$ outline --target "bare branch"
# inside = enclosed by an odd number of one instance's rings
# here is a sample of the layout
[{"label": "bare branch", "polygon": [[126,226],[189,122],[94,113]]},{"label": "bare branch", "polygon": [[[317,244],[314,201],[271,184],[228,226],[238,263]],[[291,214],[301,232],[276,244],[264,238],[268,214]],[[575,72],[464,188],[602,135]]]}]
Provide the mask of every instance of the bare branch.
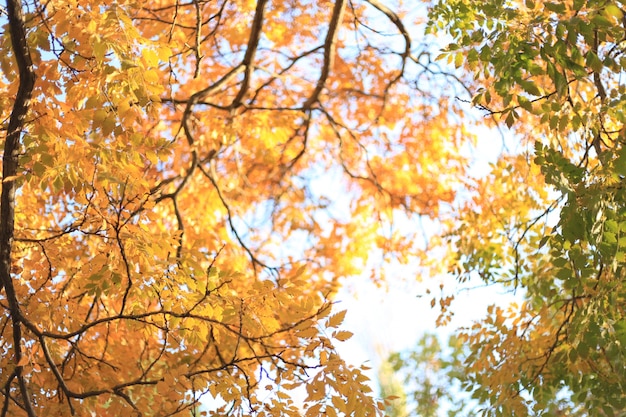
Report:
[{"label": "bare branch", "polygon": [[324,61],[321,73],[316,86],[313,92],[303,105],[303,109],[308,109],[318,100],[319,96],[325,85],[333,65],[336,48],[336,41],[339,27],[342,21],[346,4],[346,0],[336,0],[334,6],[331,20],[324,44]]},{"label": "bare branch", "polygon": [[264,9],[267,2],[267,0],[258,0],[257,5],[249,39],[245,55],[241,65],[245,68],[244,77],[240,90],[232,103],[231,108],[237,108],[240,104],[248,89],[253,68],[252,64],[258,45],[262,29]]}]

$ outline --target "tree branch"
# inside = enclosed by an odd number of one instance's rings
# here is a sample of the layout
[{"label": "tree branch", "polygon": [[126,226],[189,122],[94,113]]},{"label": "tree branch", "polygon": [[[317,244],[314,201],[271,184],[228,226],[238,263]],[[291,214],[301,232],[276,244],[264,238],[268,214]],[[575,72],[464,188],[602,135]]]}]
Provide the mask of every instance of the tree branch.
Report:
[{"label": "tree branch", "polygon": [[240,89],[231,106],[233,108],[237,108],[240,104],[248,89],[253,68],[252,64],[259,42],[262,29],[264,10],[267,0],[259,0],[257,3],[249,40],[244,58],[241,65],[245,67],[244,78]]},{"label": "tree branch", "polygon": [[11,114],[4,146],[3,158],[2,187],[0,198],[0,289],[4,287],[10,310],[13,329],[13,343],[15,367],[14,372],[18,381],[25,411],[29,417],[37,416],[32,405],[20,363],[22,356],[21,346],[22,332],[20,307],[14,289],[11,277],[11,254],[14,235],[15,207],[15,197],[19,144],[35,81],[35,75],[28,45],[26,39],[26,32],[21,0],[7,0],[7,11],[13,51],[19,72],[19,86]]},{"label": "tree branch", "polygon": [[306,101],[303,106],[304,109],[310,108],[312,104],[316,102],[327,80],[333,65],[336,46],[336,41],[338,30],[342,20],[346,4],[346,0],[336,0],[334,6],[331,20],[324,44],[324,61],[321,74],[314,91],[313,92]]}]

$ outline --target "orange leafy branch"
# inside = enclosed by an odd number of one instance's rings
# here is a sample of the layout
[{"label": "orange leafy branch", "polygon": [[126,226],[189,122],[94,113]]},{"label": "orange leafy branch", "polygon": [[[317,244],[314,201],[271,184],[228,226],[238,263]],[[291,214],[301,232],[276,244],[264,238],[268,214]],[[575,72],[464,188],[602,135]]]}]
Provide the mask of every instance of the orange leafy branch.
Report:
[{"label": "orange leafy branch", "polygon": [[[362,370],[348,366],[337,354],[332,343],[350,338],[346,329],[327,336],[324,328],[340,325],[342,312],[329,317],[332,298],[346,279],[369,272],[378,281],[386,279],[384,267],[372,272],[373,258],[411,260],[413,255],[423,256],[413,232],[401,230],[404,219],[439,215],[440,207],[453,201],[465,164],[458,151],[472,137],[458,124],[462,111],[441,91],[415,88],[422,77],[440,77],[428,62],[419,67],[413,58],[423,46],[412,42],[412,26],[401,18],[402,12],[375,1],[327,1],[303,6],[290,3],[244,0],[183,2],[163,0],[142,4],[132,0],[100,3],[53,0],[33,4],[27,21],[14,20],[18,33],[0,40],[0,113],[11,120],[4,141],[1,248],[0,341],[7,354],[0,357],[0,389],[4,415],[182,415],[211,404],[213,414],[299,415],[380,415]],[[28,6],[13,2],[13,16]],[[310,398],[298,402],[297,388]]]}]

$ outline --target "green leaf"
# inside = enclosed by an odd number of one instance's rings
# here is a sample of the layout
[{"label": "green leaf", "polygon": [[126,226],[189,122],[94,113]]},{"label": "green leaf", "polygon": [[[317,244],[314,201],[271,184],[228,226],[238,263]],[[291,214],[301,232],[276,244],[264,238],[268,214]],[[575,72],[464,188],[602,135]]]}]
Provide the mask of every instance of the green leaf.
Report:
[{"label": "green leaf", "polygon": [[539,75],[543,75],[545,72],[543,67],[538,64],[533,62],[529,62],[527,65],[526,69],[530,74],[534,76]]},{"label": "green leaf", "polygon": [[615,169],[615,172],[620,175],[626,175],[626,147],[622,147],[617,153],[618,157],[614,160],[613,165]]},{"label": "green leaf", "polygon": [[565,4],[560,2],[558,3],[549,2],[545,2],[544,5],[545,9],[558,14],[562,14],[566,12],[566,8]]},{"label": "green leaf", "polygon": [[586,65],[596,72],[601,72],[604,66],[602,62],[596,54],[592,51],[588,51],[586,55]]},{"label": "green leaf", "polygon": [[534,96],[541,96],[542,94],[540,90],[537,86],[536,84],[531,81],[520,80],[519,83],[522,88],[528,93]]},{"label": "green leaf", "polygon": [[603,13],[606,17],[607,16],[613,17],[619,20],[621,20],[623,16],[623,12],[622,11],[619,7],[614,4],[609,4],[605,6],[604,5]]},{"label": "green leaf", "polygon": [[572,270],[568,268],[561,268],[559,269],[558,269],[555,275],[556,277],[557,278],[565,281],[571,278],[573,274],[572,275]]},{"label": "green leaf", "polygon": [[515,122],[515,115],[513,111],[510,111],[507,116],[505,120],[507,127],[511,128]]},{"label": "green leaf", "polygon": [[591,18],[591,23],[596,26],[599,27],[609,28],[613,26],[613,23],[607,17],[597,14]]},{"label": "green leaf", "polygon": [[55,164],[54,157],[49,153],[42,153],[44,154],[40,154],[40,159],[41,163],[47,167],[53,167]]},{"label": "green leaf", "polygon": [[518,98],[518,102],[521,107],[526,110],[530,112],[534,111],[533,110],[532,102],[525,97],[523,96],[519,96]]},{"label": "green leaf", "polygon": [[64,188],[64,183],[61,177],[59,176],[57,176],[54,180],[53,185],[55,192],[57,192]]},{"label": "green leaf", "polygon": [[569,215],[566,219],[563,219],[562,228],[563,237],[567,240],[574,242],[581,239],[584,239],[585,231],[585,221],[582,215],[576,211],[571,211]]},{"label": "green leaf", "polygon": [[605,232],[603,235],[603,239],[605,243],[612,244],[617,243],[617,238],[615,233],[611,232]]},{"label": "green leaf", "polygon": [[564,95],[567,91],[568,83],[566,78],[561,72],[557,71],[556,71],[554,75],[554,81],[557,92],[560,95]]}]

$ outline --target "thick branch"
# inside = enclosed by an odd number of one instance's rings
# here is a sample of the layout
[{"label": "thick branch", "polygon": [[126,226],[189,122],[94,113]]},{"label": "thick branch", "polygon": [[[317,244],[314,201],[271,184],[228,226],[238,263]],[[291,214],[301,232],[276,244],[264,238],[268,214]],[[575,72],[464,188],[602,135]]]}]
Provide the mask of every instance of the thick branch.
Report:
[{"label": "thick branch", "polygon": [[314,103],[317,101],[320,94],[325,85],[333,65],[335,53],[338,30],[343,18],[346,4],[346,0],[336,0],[334,5],[332,17],[324,44],[324,61],[321,73],[314,91],[304,104],[303,108],[307,109]]},{"label": "thick branch", "polygon": [[35,76],[26,37],[26,33],[21,0],[7,0],[7,11],[13,51],[19,72],[19,86],[8,125],[7,135],[4,144],[2,182],[2,189],[0,197],[0,284],[4,287],[9,305],[13,328],[13,338],[14,358],[16,366],[14,371],[19,385],[24,407],[29,417],[35,417],[36,415],[30,400],[25,380],[22,374],[22,366],[18,365],[22,359],[21,342],[21,314],[11,278],[11,252],[14,235],[15,199],[16,180],[18,164],[18,154],[21,134],[24,128],[24,123],[35,82]]},{"label": "thick branch", "polygon": [[10,118],[4,146],[3,158],[2,189],[0,199],[0,283],[5,286],[10,282],[10,259],[14,228],[14,212],[15,178],[17,173],[19,142],[33,89],[35,77],[26,38],[20,0],[7,0],[7,6],[13,50],[19,71],[19,87]]},{"label": "thick branch", "polygon": [[264,16],[264,10],[267,0],[259,0],[256,7],[255,14],[247,47],[246,52],[241,65],[245,67],[244,79],[243,79],[241,87],[237,95],[232,103],[232,107],[235,108],[239,106],[248,89],[253,68],[252,63],[259,43]]}]

